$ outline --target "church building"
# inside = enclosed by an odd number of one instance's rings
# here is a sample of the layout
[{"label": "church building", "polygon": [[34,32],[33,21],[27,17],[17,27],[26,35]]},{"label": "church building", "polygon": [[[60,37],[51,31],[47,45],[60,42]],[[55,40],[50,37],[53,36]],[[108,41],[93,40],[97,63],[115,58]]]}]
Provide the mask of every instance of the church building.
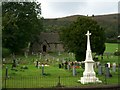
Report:
[{"label": "church building", "polygon": [[46,32],[42,32],[39,37],[39,41],[38,42],[34,42],[32,46],[32,52],[36,52],[34,53],[39,52],[43,52],[41,53],[46,52],[63,52],[64,50],[62,42],[60,40],[59,34],[56,32],[49,32],[51,33]]}]

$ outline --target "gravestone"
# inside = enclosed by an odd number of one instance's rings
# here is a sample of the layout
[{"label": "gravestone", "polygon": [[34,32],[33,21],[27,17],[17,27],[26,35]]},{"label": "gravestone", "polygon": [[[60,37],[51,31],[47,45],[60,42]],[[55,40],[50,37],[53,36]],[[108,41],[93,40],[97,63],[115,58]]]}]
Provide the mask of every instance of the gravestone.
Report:
[{"label": "gravestone", "polygon": [[71,67],[70,62],[68,62],[68,67],[67,67],[69,71],[70,69],[70,65]]},{"label": "gravestone", "polygon": [[38,62],[38,70],[40,67],[40,62]]},{"label": "gravestone", "polygon": [[32,55],[34,55],[34,52],[32,52]]},{"label": "gravestone", "polygon": [[72,62],[71,65],[72,66],[75,64]]},{"label": "gravestone", "polygon": [[64,68],[64,63],[62,63],[62,68]]},{"label": "gravestone", "polygon": [[59,58],[58,57],[56,61],[59,62]]},{"label": "gravestone", "polygon": [[110,62],[106,63],[108,64],[108,68],[110,68]]},{"label": "gravestone", "polygon": [[98,66],[98,75],[102,75],[103,71],[102,73],[102,65],[100,63]]},{"label": "gravestone", "polygon": [[109,69],[108,64],[105,64],[105,76],[109,78],[109,77],[113,77],[112,76],[110,73]]},{"label": "gravestone", "polygon": [[5,64],[6,60],[4,57],[2,61],[4,61],[1,63]]},{"label": "gravestone", "polygon": [[12,69],[13,68],[17,66],[16,63],[16,59],[13,59]]},{"label": "gravestone", "polygon": [[44,64],[42,64],[42,75],[44,75]]},{"label": "gravestone", "polygon": [[103,55],[101,55],[101,60],[103,60]]},{"label": "gravestone", "polygon": [[80,80],[77,80],[83,84],[92,83],[99,83],[103,82],[99,80],[96,76],[96,74],[93,67],[94,63],[92,56],[91,46],[90,45],[90,38],[91,32],[90,34],[88,30],[86,36],[87,34],[87,44],[86,57],[84,62],[85,64],[85,68],[83,74],[83,78],[82,76]]},{"label": "gravestone", "polygon": [[39,56],[40,59],[42,59],[42,53],[40,53]]},{"label": "gravestone", "polygon": [[114,73],[115,71],[116,73],[116,63],[113,63],[112,68]]},{"label": "gravestone", "polygon": [[5,77],[8,78],[8,67],[6,67],[6,70]]},{"label": "gravestone", "polygon": [[38,69],[38,64],[39,64],[38,60],[36,60],[36,66]]},{"label": "gravestone", "polygon": [[62,67],[60,63],[59,66],[60,69]]},{"label": "gravestone", "polygon": [[65,65],[65,69],[67,69],[68,62],[66,60]]},{"label": "gravestone", "polygon": [[76,76],[76,69],[74,64],[73,67],[73,76]]},{"label": "gravestone", "polygon": [[28,58],[28,54],[29,53],[25,52],[24,53],[25,58]]},{"label": "gravestone", "polygon": [[100,63],[101,62],[96,62],[97,66],[98,67]]},{"label": "gravestone", "polygon": [[[118,70],[120,73],[120,62],[118,65]],[[119,75],[120,75],[120,74],[119,73]]]}]

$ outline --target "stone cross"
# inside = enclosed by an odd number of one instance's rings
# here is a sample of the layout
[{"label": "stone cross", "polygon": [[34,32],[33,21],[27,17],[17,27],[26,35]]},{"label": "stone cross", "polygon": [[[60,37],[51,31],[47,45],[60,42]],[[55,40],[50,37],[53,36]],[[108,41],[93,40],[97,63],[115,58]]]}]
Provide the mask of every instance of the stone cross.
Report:
[{"label": "stone cross", "polygon": [[90,45],[90,40],[89,40],[91,33],[90,34],[88,30],[86,36],[87,34],[87,50],[91,50]]},{"label": "stone cross", "polygon": [[100,83],[103,82],[99,80],[96,76],[95,72],[94,71],[94,67],[93,69],[94,62],[92,58],[92,54],[90,46],[90,38],[91,32],[90,34],[88,30],[86,36],[87,34],[87,44],[86,57],[85,62],[84,60],[85,65],[85,69],[83,73],[83,77],[80,78],[82,79],[77,81],[79,81],[83,84],[88,83],[95,83],[96,82]]},{"label": "stone cross", "polygon": [[86,56],[86,60],[92,60],[93,62],[92,58],[90,45],[90,38],[91,32],[90,34],[88,30],[86,35],[85,33],[86,36],[87,34],[87,47]]}]

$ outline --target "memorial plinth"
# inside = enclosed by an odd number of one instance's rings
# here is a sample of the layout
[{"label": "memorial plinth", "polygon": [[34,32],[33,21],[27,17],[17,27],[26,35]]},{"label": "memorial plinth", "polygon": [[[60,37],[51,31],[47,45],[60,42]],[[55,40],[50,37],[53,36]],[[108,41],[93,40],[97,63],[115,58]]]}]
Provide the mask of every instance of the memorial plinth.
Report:
[{"label": "memorial plinth", "polygon": [[90,45],[90,41],[89,36],[90,38],[91,32],[90,34],[88,30],[86,36],[87,34],[87,44],[86,57],[85,62],[84,60],[85,65],[85,69],[83,73],[83,78],[82,76],[80,80],[77,80],[83,84],[92,83],[99,83],[103,82],[99,80],[96,76],[95,72],[94,71],[94,67],[93,69],[94,62],[92,58],[92,54]]}]

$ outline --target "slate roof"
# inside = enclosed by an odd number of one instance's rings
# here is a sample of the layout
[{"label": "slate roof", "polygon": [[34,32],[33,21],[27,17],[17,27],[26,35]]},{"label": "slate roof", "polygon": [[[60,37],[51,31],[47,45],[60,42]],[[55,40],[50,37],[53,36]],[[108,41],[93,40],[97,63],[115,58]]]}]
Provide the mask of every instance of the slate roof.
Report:
[{"label": "slate roof", "polygon": [[57,33],[52,32],[50,33],[43,32],[41,33],[39,39],[40,37],[39,42],[42,43],[45,41],[47,41],[47,43],[61,43],[60,40],[59,34]]}]

